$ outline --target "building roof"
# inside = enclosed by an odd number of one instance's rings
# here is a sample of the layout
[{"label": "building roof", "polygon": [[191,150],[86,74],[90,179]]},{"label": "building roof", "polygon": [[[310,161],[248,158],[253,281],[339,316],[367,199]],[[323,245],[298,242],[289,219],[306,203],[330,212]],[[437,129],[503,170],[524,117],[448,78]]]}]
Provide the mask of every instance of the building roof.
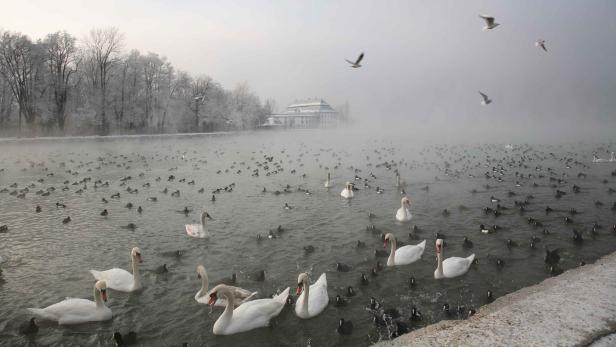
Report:
[{"label": "building roof", "polygon": [[297,102],[290,105],[286,109],[285,113],[308,112],[336,112],[329,104],[322,99],[318,100],[310,100],[302,102]]}]

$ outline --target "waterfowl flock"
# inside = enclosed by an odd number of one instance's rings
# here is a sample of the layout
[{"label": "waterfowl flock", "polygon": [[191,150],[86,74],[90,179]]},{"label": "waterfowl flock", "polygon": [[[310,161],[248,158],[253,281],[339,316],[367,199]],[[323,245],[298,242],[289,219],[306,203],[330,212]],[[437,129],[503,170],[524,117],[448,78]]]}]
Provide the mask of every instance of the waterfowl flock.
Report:
[{"label": "waterfowl flock", "polygon": [[[288,330],[309,329],[312,342],[335,339],[358,344],[392,338],[440,319],[464,319],[499,296],[588,262],[616,249],[616,196],[613,191],[616,165],[593,161],[593,154],[610,153],[615,144],[579,145],[426,145],[403,151],[391,140],[374,140],[348,151],[341,146],[317,147],[301,142],[281,148],[277,142],[263,143],[247,151],[244,144],[257,141],[230,136],[218,138],[180,138],[148,148],[137,142],[130,142],[136,149],[111,141],[77,151],[61,152],[65,145],[32,144],[35,149],[15,149],[16,157],[0,156],[0,191],[3,211],[10,211],[2,221],[0,259],[0,300],[11,308],[11,315],[0,319],[0,326],[15,326],[9,337],[16,340],[57,334],[57,343],[67,336],[54,323],[61,326],[104,321],[123,321],[123,315],[139,316],[143,323],[124,326],[132,335],[104,326],[92,327],[92,333],[125,343],[134,339],[167,345],[211,339],[216,335],[255,334],[264,341],[296,342],[302,338]],[[145,314],[151,305],[200,331],[210,331],[199,338],[168,321],[170,340],[160,334],[161,326]],[[42,285],[44,294],[12,292]],[[38,267],[51,267],[60,277],[38,272]],[[204,140],[212,147],[206,154],[196,150]],[[142,212],[124,207],[129,203],[142,207]],[[194,150],[174,150],[178,144]]]}]

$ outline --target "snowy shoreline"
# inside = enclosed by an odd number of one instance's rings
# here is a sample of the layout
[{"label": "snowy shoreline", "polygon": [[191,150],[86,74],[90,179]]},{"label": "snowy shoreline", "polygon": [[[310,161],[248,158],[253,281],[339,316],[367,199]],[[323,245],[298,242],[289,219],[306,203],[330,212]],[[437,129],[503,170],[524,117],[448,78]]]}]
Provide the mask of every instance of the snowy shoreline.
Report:
[{"label": "snowy shoreline", "polygon": [[222,132],[192,133],[178,133],[156,134],[137,134],[115,135],[95,135],[73,136],[54,136],[44,137],[46,136],[38,137],[0,137],[0,142],[15,142],[28,141],[32,142],[43,141],[60,141],[91,140],[120,139],[143,138],[152,138],[175,137],[185,137],[208,136],[218,136],[239,133],[238,131],[224,131]]},{"label": "snowy shoreline", "polygon": [[594,263],[569,270],[556,277],[549,278],[536,285],[521,289],[515,292],[499,298],[492,303],[481,307],[474,316],[466,320],[445,320],[404,335],[392,341],[384,341],[373,345],[378,347],[395,346],[534,346],[586,346],[616,331],[616,251],[599,259]]}]

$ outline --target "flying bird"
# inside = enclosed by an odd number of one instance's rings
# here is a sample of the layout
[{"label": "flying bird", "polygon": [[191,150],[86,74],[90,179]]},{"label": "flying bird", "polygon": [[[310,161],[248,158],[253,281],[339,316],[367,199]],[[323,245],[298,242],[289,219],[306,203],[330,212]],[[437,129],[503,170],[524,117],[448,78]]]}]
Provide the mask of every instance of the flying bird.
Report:
[{"label": "flying bird", "polygon": [[486,30],[493,29],[499,25],[498,23],[495,23],[495,18],[490,16],[484,15],[479,15],[479,17],[485,20],[486,24],[486,26],[481,30]]},{"label": "flying bird", "polygon": [[546,53],[547,51],[547,49],[545,45],[545,40],[541,39],[539,39],[535,42],[535,46],[538,47],[542,48]]},{"label": "flying bird", "polygon": [[351,61],[347,59],[345,59],[351,66],[353,68],[357,68],[361,67],[360,63],[364,56],[364,55],[363,51],[358,57],[356,61],[354,62]]},{"label": "flying bird", "polygon": [[493,101],[489,99],[488,96],[480,91],[479,92],[483,100],[482,99],[481,104],[485,106],[491,103]]}]

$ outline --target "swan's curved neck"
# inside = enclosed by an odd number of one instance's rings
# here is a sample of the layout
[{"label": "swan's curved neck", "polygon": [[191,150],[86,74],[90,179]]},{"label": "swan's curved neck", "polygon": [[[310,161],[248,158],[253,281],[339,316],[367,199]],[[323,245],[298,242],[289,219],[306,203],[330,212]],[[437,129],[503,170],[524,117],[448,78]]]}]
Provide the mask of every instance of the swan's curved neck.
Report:
[{"label": "swan's curved neck", "polygon": [[105,305],[102,299],[101,293],[95,286],[94,288],[94,296],[97,310],[99,308],[101,308],[105,306]]},{"label": "swan's curved neck", "polygon": [[134,284],[134,288],[140,288],[141,286],[140,279],[139,266],[139,262],[136,258],[138,257],[132,257],[132,267]]},{"label": "swan's curved neck", "polygon": [[310,287],[310,286],[307,279],[304,279],[302,283],[303,283],[304,296],[303,297],[301,305],[301,309],[304,313],[308,314],[309,291]]},{"label": "swan's curved neck", "polygon": [[197,297],[201,297],[207,293],[209,286],[209,279],[206,273],[205,272],[201,274],[201,278],[202,286],[200,290],[197,294]]},{"label": "swan's curved neck", "polygon": [[235,298],[233,294],[229,291],[225,291],[222,295],[227,299],[227,304],[224,311],[219,318],[217,322],[218,323],[219,322],[225,326],[229,324],[232,318],[235,305]]},{"label": "swan's curved neck", "polygon": [[201,215],[201,222],[202,226],[205,226],[206,222],[206,215],[207,214],[203,213]]},{"label": "swan's curved neck", "polygon": [[444,277],[443,268],[442,251],[438,253],[437,254],[437,262],[436,277],[438,278],[442,278]]},{"label": "swan's curved neck", "polygon": [[397,173],[396,178],[397,187],[400,187],[400,175],[398,174]]},{"label": "swan's curved neck", "polygon": [[395,261],[395,254],[397,247],[397,243],[395,238],[391,237],[389,241],[390,241],[391,246],[390,247],[390,254],[388,258],[388,265],[394,265]]}]

